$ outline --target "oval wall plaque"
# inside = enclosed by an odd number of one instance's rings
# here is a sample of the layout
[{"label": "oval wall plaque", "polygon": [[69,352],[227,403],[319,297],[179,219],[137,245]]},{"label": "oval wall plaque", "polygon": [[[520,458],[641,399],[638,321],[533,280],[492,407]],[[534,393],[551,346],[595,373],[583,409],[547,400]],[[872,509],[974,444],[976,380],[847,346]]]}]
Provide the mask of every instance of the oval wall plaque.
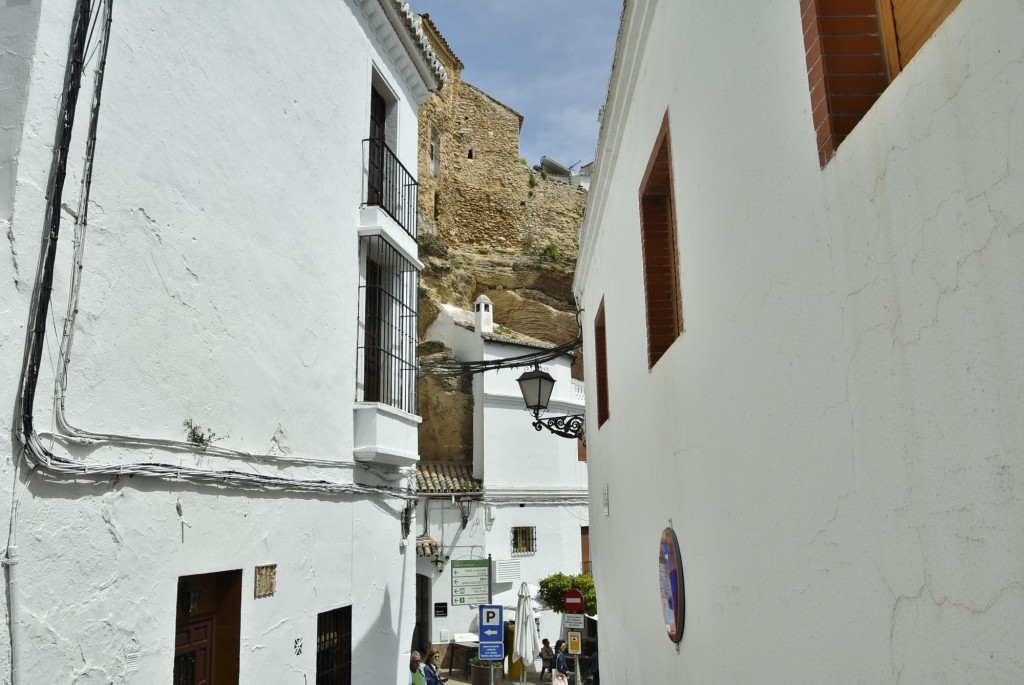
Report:
[{"label": "oval wall plaque", "polygon": [[666,630],[670,639],[677,644],[681,640],[685,621],[685,594],[683,578],[683,570],[677,538],[672,528],[664,528],[659,547],[659,568],[661,599]]}]

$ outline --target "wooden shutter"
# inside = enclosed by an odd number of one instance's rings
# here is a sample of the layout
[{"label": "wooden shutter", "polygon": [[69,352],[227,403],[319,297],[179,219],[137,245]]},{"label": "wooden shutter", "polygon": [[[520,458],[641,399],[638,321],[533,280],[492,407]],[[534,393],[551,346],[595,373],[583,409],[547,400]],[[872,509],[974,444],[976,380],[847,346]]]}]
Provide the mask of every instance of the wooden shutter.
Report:
[{"label": "wooden shutter", "polygon": [[673,191],[671,151],[668,113],[666,113],[641,185],[639,201],[646,302],[649,368],[653,367],[684,330],[677,235]]},{"label": "wooden shutter", "polygon": [[958,4],[960,0],[880,0],[880,17],[885,39],[890,76],[893,77],[901,71]]},{"label": "wooden shutter", "polygon": [[607,345],[604,301],[602,297],[594,323],[595,356],[597,395],[597,415],[599,427],[610,418],[607,360]]}]

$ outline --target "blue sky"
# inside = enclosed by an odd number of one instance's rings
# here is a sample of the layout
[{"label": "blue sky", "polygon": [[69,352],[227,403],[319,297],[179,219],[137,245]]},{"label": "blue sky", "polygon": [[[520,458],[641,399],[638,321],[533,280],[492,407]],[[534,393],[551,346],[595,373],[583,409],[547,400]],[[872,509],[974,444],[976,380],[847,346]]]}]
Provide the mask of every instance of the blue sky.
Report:
[{"label": "blue sky", "polygon": [[597,112],[604,102],[623,0],[409,0],[412,10],[429,15],[465,66],[463,78],[525,116],[521,138],[521,154],[533,166],[543,154],[566,165],[593,160],[598,131]]}]

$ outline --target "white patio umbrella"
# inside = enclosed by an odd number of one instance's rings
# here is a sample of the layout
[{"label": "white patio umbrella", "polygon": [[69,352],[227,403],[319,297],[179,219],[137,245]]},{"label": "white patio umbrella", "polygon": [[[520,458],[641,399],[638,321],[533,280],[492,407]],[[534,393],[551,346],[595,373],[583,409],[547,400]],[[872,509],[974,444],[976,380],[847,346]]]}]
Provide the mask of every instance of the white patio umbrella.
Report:
[{"label": "white patio umbrella", "polygon": [[513,660],[520,659],[523,663],[520,682],[525,683],[526,679],[526,667],[533,662],[540,649],[539,641],[530,590],[527,583],[523,581],[518,595],[519,599],[516,609],[516,625],[513,648]]}]

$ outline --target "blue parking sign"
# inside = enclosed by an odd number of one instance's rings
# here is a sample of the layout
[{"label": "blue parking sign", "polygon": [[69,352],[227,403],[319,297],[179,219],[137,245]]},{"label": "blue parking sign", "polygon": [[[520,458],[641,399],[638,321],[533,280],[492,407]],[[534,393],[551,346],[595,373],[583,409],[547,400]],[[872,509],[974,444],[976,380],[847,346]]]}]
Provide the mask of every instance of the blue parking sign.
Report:
[{"label": "blue parking sign", "polygon": [[480,605],[478,622],[479,638],[479,659],[484,660],[502,660],[504,656],[503,631],[503,607],[499,605]]}]

